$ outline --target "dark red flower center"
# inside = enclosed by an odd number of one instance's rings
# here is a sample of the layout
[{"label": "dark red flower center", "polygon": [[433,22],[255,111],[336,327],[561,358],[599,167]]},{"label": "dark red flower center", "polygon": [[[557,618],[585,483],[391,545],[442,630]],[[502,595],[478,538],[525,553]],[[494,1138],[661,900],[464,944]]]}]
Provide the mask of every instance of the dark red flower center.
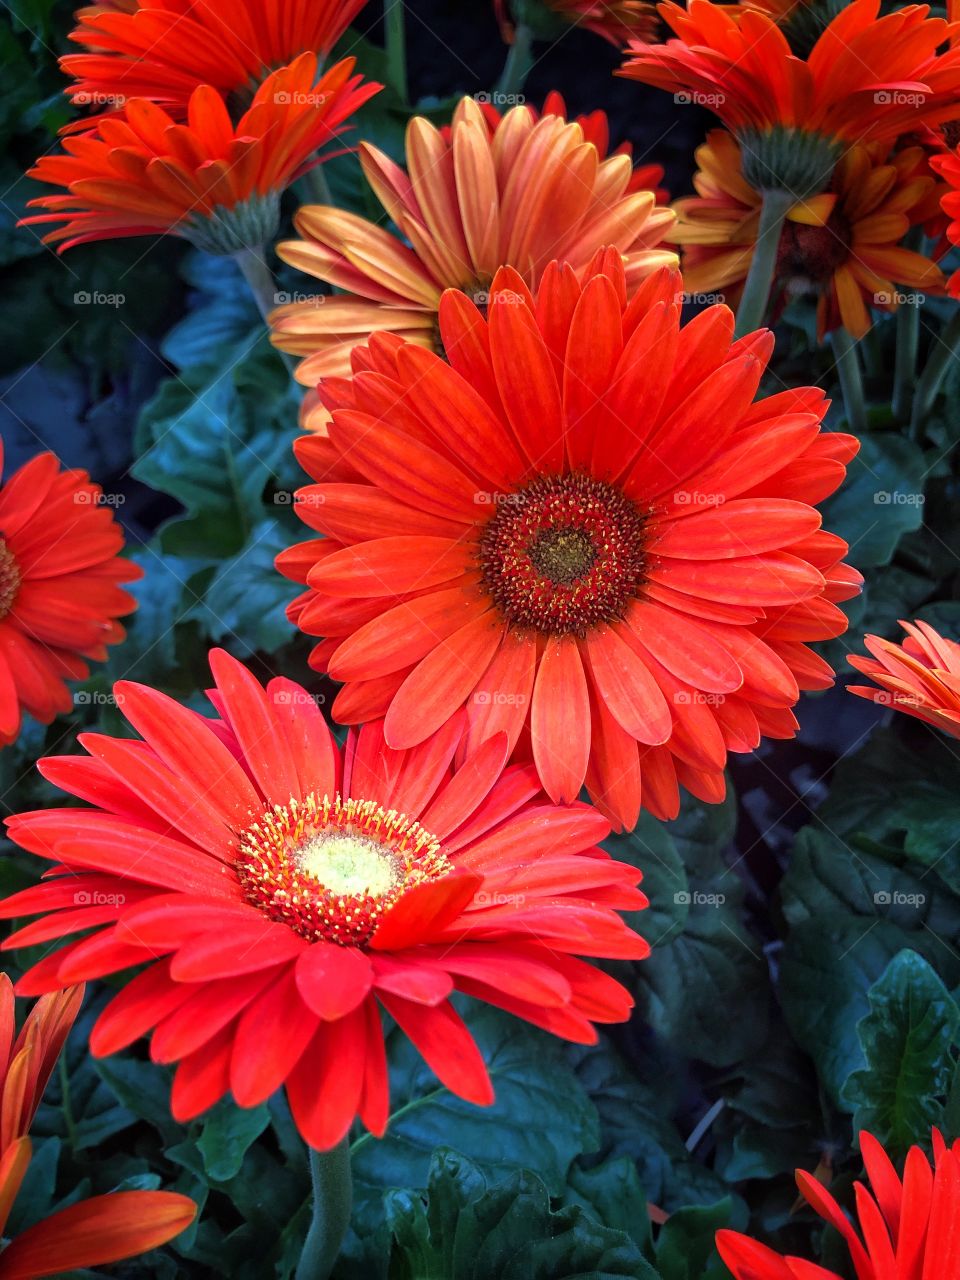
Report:
[{"label": "dark red flower center", "polygon": [[777,275],[782,279],[801,279],[816,285],[830,280],[836,271],[849,260],[852,240],[852,227],[845,215],[835,208],[825,226],[812,226],[786,221],[778,248]]},{"label": "dark red flower center", "polygon": [[628,601],[639,593],[644,577],[646,558],[645,518],[639,508],[615,486],[579,473],[538,479],[516,494],[498,494],[497,510],[482,536],[480,557],[484,584],[507,621],[518,628],[531,628],[545,635],[584,635],[590,628],[623,617]]},{"label": "dark red flower center", "polygon": [[311,793],[302,801],[293,799],[286,805],[276,805],[240,835],[236,869],[247,900],[271,918],[285,924],[305,938],[355,946],[368,942],[381,918],[412,886],[444,877],[454,869],[434,836],[413,820],[370,801],[323,797]]},{"label": "dark red flower center", "polygon": [[21,573],[15,558],[2,537],[0,537],[0,619],[5,618],[12,608],[21,583]]}]

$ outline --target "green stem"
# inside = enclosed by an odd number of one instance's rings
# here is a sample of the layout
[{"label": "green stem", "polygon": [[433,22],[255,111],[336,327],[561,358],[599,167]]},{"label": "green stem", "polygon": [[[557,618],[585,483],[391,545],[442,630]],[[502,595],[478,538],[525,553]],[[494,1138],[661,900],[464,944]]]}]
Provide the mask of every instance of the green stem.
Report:
[{"label": "green stem", "polygon": [[316,164],[300,178],[309,203],[332,206],[334,202],[323,168],[323,164]]},{"label": "green stem", "polygon": [[61,1106],[71,1150],[75,1152],[76,1148],[76,1125],[72,1105],[70,1083],[65,1051],[60,1054],[58,1061],[58,1071],[61,1090]]},{"label": "green stem", "polygon": [[796,200],[792,193],[779,189],[764,189],[757,239],[751,264],[737,313],[737,336],[754,331],[763,324],[775,275],[778,250],[785,216]]},{"label": "green stem", "polygon": [[831,335],[831,342],[841,387],[848,425],[854,433],[860,434],[866,431],[867,425],[866,409],[860,363],[856,348],[856,343],[846,329],[838,328]]},{"label": "green stem", "polygon": [[941,384],[952,361],[956,359],[960,350],[960,310],[953,317],[941,335],[935,336],[934,343],[916,386],[910,433],[912,438],[919,443],[923,440],[926,421],[933,409]]},{"label": "green stem", "polygon": [[892,408],[895,419],[899,422],[909,421],[914,389],[919,331],[919,306],[901,304],[897,310],[894,384]]},{"label": "green stem", "polygon": [[407,71],[404,0],[385,0],[385,43],[387,67],[386,78],[399,96],[403,104],[408,104],[409,94]]},{"label": "green stem", "polygon": [[239,251],[233,255],[248,285],[264,320],[277,305],[275,298],[276,291],[274,279],[265,258],[264,248],[252,249],[247,248]]},{"label": "green stem", "polygon": [[349,1142],[346,1138],[330,1151],[320,1152],[311,1148],[309,1152],[313,1203],[311,1222],[295,1274],[295,1280],[327,1280],[333,1269],[349,1224],[352,1210],[352,1183]]},{"label": "green stem", "polygon": [[534,64],[533,50],[533,32],[525,23],[518,23],[515,28],[513,42],[509,47],[507,56],[498,87],[498,93],[506,98],[517,98],[521,93],[527,78]]}]

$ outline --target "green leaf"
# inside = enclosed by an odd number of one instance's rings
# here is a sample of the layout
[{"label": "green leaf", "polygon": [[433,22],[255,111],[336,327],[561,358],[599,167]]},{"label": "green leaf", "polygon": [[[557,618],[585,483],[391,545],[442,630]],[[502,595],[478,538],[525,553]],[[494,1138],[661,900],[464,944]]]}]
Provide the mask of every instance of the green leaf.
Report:
[{"label": "green leaf", "polygon": [[918,446],[900,435],[880,433],[862,436],[860,451],[848,467],[847,479],[840,492],[825,503],[823,509],[824,526],[848,541],[851,549],[850,560],[861,569],[889,563],[902,536],[921,527],[923,519],[924,485],[927,469],[923,453]]},{"label": "green leaf", "polygon": [[868,992],[870,1011],[856,1029],[867,1065],[849,1078],[840,1097],[854,1113],[855,1130],[866,1129],[882,1143],[894,1160],[905,1155],[911,1144],[928,1141],[930,1129],[940,1121],[943,1108],[941,1100],[948,1092],[953,1068],[952,1052],[960,1026],[960,1009],[930,965],[914,951],[904,950],[894,957]]},{"label": "green leaf", "polygon": [[196,1145],[202,1156],[205,1172],[210,1179],[217,1182],[227,1181],[239,1174],[246,1153],[270,1122],[270,1115],[266,1105],[250,1108],[236,1106],[232,1099],[226,1099],[217,1104],[203,1119],[202,1131]]},{"label": "green leaf", "polygon": [[656,1245],[656,1265],[663,1280],[704,1280],[708,1276],[724,1276],[726,1270],[720,1262],[715,1246],[715,1234],[719,1230],[730,1226],[735,1203],[728,1197],[710,1206],[694,1206],[681,1209],[671,1215],[658,1234]]},{"label": "green leaf", "polygon": [[571,1280],[588,1275],[604,1280],[608,1277],[633,1277],[637,1280],[657,1280],[657,1274],[628,1235],[595,1222],[576,1205],[552,1211],[547,1186],[529,1170],[519,1171],[496,1183],[467,1158],[443,1148],[433,1155],[426,1198],[406,1191],[391,1192],[384,1200],[393,1239],[389,1270],[390,1280],[543,1280]]},{"label": "green leaf", "polygon": [[261,650],[273,653],[297,633],[286,617],[286,607],[293,595],[290,582],[276,570],[274,563],[277,554],[297,540],[299,535],[286,529],[277,520],[265,519],[252,530],[249,541],[237,555],[220,563],[203,596],[187,615],[198,621],[204,636],[217,643],[229,638],[238,642],[240,654]]},{"label": "green leaf", "polygon": [[627,1156],[607,1160],[601,1164],[586,1168],[576,1165],[571,1168],[564,1199],[564,1204],[578,1204],[589,1212],[603,1225],[626,1233],[647,1253],[652,1247],[647,1197],[639,1177],[636,1163]]}]

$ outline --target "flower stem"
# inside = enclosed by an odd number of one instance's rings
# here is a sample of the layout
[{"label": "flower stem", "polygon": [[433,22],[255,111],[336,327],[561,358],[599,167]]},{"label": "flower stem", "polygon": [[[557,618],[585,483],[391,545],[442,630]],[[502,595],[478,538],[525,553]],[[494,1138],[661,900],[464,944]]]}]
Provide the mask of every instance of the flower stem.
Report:
[{"label": "flower stem", "polygon": [[514,31],[514,39],[509,49],[498,87],[499,94],[506,98],[515,98],[519,96],[534,64],[532,49],[533,41],[533,32],[525,23],[518,23]]},{"label": "flower stem", "polygon": [[839,376],[848,426],[857,434],[863,433],[867,428],[867,418],[860,363],[856,348],[856,343],[845,328],[837,328],[831,335],[831,343]]},{"label": "flower stem", "polygon": [[334,202],[323,168],[323,164],[316,164],[303,175],[301,181],[310,203],[332,206]]},{"label": "flower stem", "polygon": [[763,192],[760,220],[753,257],[737,313],[737,335],[741,336],[758,328],[763,324],[774,279],[779,245],[785,216],[796,200],[790,192],[775,188],[767,188]]},{"label": "flower stem", "polygon": [[911,438],[919,443],[923,440],[926,421],[933,409],[941,384],[952,361],[956,360],[960,349],[960,312],[956,312],[942,334],[934,337],[934,343],[916,386],[910,432]]},{"label": "flower stem", "polygon": [[409,100],[409,92],[407,71],[404,0],[385,0],[385,44],[387,64],[387,79],[405,105]]},{"label": "flower stem", "polygon": [[270,269],[265,258],[264,248],[252,249],[248,248],[239,251],[233,255],[236,262],[244,276],[264,320],[275,307],[275,283]]},{"label": "flower stem", "polygon": [[317,1151],[311,1148],[309,1152],[313,1206],[311,1222],[295,1275],[295,1280],[327,1280],[333,1269],[350,1221],[352,1206],[352,1184],[349,1141],[345,1138],[337,1146],[326,1152]]},{"label": "flower stem", "polygon": [[907,422],[910,417],[914,388],[919,331],[919,307],[915,305],[905,305],[901,303],[897,311],[896,323],[895,370],[892,408],[895,419],[899,422]]}]

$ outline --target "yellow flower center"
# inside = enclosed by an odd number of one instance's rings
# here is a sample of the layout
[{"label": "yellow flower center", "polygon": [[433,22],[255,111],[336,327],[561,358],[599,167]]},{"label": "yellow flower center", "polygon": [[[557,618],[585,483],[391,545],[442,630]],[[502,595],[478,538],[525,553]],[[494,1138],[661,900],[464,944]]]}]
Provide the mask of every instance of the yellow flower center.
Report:
[{"label": "yellow flower center", "polygon": [[439,840],[413,819],[370,801],[311,795],[270,809],[239,835],[236,869],[247,900],[271,918],[286,924],[303,937],[353,946],[368,942],[382,917],[413,886],[447,876],[454,868],[442,851]]}]

